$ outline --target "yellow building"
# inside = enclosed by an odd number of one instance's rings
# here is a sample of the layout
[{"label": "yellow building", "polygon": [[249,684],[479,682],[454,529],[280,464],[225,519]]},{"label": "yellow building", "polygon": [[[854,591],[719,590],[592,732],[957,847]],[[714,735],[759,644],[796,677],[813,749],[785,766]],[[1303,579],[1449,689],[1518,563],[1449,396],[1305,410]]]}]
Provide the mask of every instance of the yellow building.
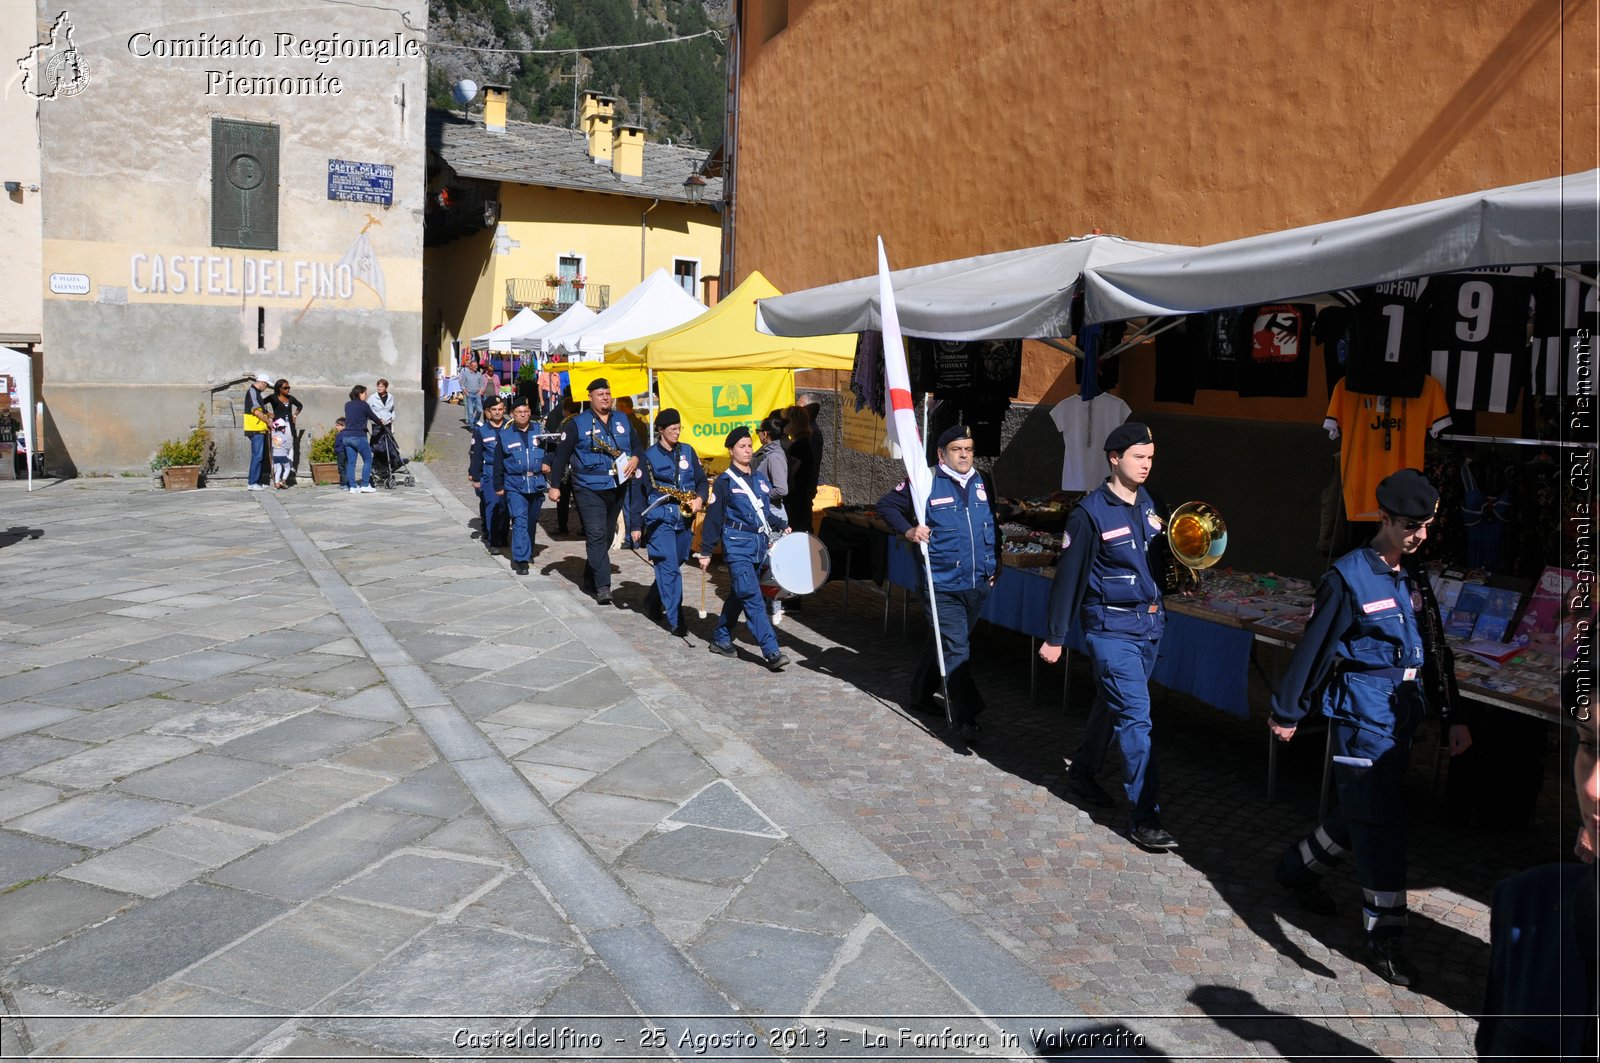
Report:
[{"label": "yellow building", "polygon": [[706,287],[717,271],[721,238],[721,182],[698,175],[706,150],[647,142],[640,127],[616,124],[613,99],[594,92],[584,93],[579,130],[505,120],[506,89],[486,86],[483,115],[466,118],[438,110],[428,114],[429,188],[426,228],[424,309],[428,357],[448,372],[460,345],[504,322],[528,305],[549,319],[578,300],[600,312],[659,267],[668,270],[691,294],[708,302]]}]

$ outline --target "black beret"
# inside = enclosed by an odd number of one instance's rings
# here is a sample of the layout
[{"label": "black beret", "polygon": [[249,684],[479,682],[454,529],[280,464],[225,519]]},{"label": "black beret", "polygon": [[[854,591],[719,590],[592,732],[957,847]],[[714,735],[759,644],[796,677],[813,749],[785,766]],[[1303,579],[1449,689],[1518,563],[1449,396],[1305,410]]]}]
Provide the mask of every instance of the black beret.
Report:
[{"label": "black beret", "polygon": [[530,406],[530,401],[527,396],[518,394],[512,397],[508,403],[508,409],[513,411],[518,408]]},{"label": "black beret", "polygon": [[1153,442],[1153,436],[1147,426],[1139,422],[1128,421],[1116,428],[1105,438],[1104,449],[1107,453],[1119,453],[1130,447]]},{"label": "black beret", "polygon": [[741,439],[750,439],[750,432],[748,428],[744,426],[739,426],[730,431],[725,439],[725,447],[731,450]]},{"label": "black beret", "polygon": [[1439,495],[1437,490],[1420,471],[1413,469],[1402,469],[1383,479],[1377,486],[1376,495],[1380,508],[1395,516],[1418,520],[1425,520],[1434,517],[1437,511]]},{"label": "black beret", "polygon": [[505,400],[504,397],[498,394],[494,394],[486,397],[483,403],[485,409],[491,408],[495,406],[504,404]]},{"label": "black beret", "polygon": [[674,408],[663,408],[656,414],[655,423],[657,430],[663,430],[672,426],[681,424],[681,417],[678,410]]},{"label": "black beret", "polygon": [[958,424],[947,429],[941,433],[937,440],[938,449],[943,449],[953,442],[959,440],[973,438],[968,426]]},{"label": "black beret", "polygon": [[610,387],[608,381],[604,378],[596,378],[589,383],[588,388],[590,392],[601,390],[605,390],[609,391]]}]

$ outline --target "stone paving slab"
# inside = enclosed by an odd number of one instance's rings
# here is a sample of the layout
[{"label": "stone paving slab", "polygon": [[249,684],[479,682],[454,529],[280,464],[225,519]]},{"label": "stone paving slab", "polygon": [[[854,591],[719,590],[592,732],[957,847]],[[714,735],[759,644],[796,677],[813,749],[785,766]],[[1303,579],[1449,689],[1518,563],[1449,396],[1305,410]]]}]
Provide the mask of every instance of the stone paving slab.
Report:
[{"label": "stone paving slab", "polygon": [[102,849],[111,847],[170,821],[187,811],[179,805],[111,793],[86,793],[33,812],[14,821],[11,825],[16,829],[73,844]]},{"label": "stone paving slab", "polygon": [[298,901],[308,900],[390,852],[411,843],[439,822],[423,817],[366,808],[348,808],[320,821],[231,865],[212,877],[220,884],[241,886],[275,897]]}]

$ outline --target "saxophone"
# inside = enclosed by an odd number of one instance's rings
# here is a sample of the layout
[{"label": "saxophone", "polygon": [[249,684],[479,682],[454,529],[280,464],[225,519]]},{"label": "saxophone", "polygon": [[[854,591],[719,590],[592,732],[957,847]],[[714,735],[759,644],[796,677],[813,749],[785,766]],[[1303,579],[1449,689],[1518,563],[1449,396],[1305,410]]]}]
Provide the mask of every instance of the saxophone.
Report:
[{"label": "saxophone", "polygon": [[684,518],[692,523],[694,515],[692,504],[698,497],[693,490],[673,487],[661,484],[655,477],[650,462],[646,461],[642,463],[648,477],[652,491],[658,491],[676,502]]},{"label": "saxophone", "polygon": [[[589,437],[594,450],[606,456],[614,461],[619,458],[624,457],[624,453],[611,442],[606,432],[602,430],[593,432]],[[617,480],[617,470],[613,463],[610,472],[612,478]]]}]

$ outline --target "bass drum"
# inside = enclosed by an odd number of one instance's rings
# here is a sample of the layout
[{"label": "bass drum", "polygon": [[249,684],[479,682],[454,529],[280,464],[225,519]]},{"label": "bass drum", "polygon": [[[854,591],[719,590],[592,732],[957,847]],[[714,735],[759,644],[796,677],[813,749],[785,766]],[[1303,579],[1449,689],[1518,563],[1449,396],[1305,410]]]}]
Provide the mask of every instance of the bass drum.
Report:
[{"label": "bass drum", "polygon": [[769,561],[772,578],[783,590],[795,595],[809,594],[820,588],[829,579],[831,568],[829,552],[816,536],[802,532],[791,532],[777,540],[770,548]]}]

